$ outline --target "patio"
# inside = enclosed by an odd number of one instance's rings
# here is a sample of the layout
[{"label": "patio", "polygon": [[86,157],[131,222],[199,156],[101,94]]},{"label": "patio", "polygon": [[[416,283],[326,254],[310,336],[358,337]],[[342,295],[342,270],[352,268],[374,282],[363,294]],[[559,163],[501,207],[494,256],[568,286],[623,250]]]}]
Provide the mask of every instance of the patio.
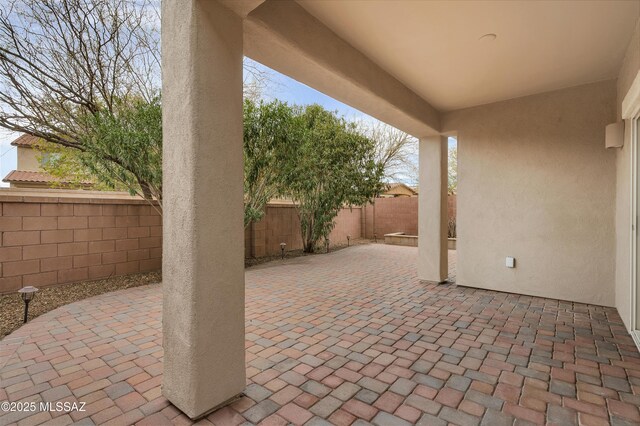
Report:
[{"label": "patio", "polygon": [[[421,283],[417,278],[418,251],[414,248],[369,244],[326,255],[299,258],[257,266],[246,271],[246,360],[248,381],[244,396],[229,406],[207,416],[199,424],[350,424],[404,425],[409,424],[506,425],[517,424],[637,424],[640,420],[640,356],[615,309],[604,307],[462,287]],[[86,401],[86,412],[3,413],[0,423],[39,424],[56,417],[56,424],[83,421],[88,424],[185,424],[191,421],[161,395],[162,366],[161,287],[156,285],[107,294],[59,308],[30,322],[0,343],[0,401]]]}]

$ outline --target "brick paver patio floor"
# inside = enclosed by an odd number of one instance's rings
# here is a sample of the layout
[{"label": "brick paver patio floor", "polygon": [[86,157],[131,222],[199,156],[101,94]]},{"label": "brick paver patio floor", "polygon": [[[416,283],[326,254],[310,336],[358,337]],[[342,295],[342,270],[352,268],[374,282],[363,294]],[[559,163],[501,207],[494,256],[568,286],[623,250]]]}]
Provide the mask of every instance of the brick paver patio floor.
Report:
[{"label": "brick paver patio floor", "polygon": [[[302,424],[455,425],[569,424],[638,424],[640,420],[640,356],[615,309],[462,287],[421,283],[416,278],[417,249],[413,248],[366,244],[328,255],[299,258],[263,265],[247,271],[246,317],[247,385],[245,396],[202,420],[201,424]],[[0,400],[23,401],[86,401],[86,412],[5,413],[0,424],[15,422],[22,424],[81,422],[85,424],[186,424],[190,421],[161,396],[162,357],[161,338],[161,287],[156,285],[107,294],[63,307],[38,318],[5,339],[0,346]]]}]

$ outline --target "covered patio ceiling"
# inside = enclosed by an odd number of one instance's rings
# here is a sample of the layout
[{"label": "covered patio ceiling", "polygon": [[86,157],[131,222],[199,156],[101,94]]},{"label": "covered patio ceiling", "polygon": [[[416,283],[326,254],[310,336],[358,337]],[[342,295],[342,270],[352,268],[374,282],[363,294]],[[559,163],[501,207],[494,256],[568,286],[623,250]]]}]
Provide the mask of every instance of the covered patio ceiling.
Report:
[{"label": "covered patio ceiling", "polygon": [[[289,76],[418,137],[426,136],[440,130],[439,112],[454,110],[616,78],[640,12],[640,1],[471,2],[429,1],[310,1],[285,2],[255,0],[223,1],[227,6],[245,15],[245,54]],[[483,35],[496,34],[494,41]]]},{"label": "covered patio ceiling", "polygon": [[[605,80],[616,78],[640,11],[640,1],[482,1],[345,1],[341,2],[301,0],[299,4],[334,32],[439,110],[448,111]],[[484,34],[496,34],[496,40],[480,39]]]}]

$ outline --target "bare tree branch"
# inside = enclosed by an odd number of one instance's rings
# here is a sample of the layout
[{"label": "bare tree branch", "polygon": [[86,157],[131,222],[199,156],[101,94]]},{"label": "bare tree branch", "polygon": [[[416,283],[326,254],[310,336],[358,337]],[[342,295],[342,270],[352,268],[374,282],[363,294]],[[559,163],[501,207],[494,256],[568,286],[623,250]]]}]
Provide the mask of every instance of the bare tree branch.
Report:
[{"label": "bare tree branch", "polygon": [[[5,0],[0,7],[0,126],[38,136],[50,142],[80,149],[87,142],[83,140],[87,117],[103,109],[112,110],[115,100],[135,96],[149,101],[159,95],[160,83],[158,0],[65,0],[53,1],[31,0]],[[149,25],[155,19],[156,25]]]},{"label": "bare tree branch", "polygon": [[369,122],[361,121],[356,124],[360,131],[375,142],[375,146],[377,163],[383,165],[384,175],[384,179],[389,182],[394,181],[404,181],[408,183],[413,183],[417,182],[418,173],[416,161],[417,159],[418,140],[412,136],[382,122]]}]

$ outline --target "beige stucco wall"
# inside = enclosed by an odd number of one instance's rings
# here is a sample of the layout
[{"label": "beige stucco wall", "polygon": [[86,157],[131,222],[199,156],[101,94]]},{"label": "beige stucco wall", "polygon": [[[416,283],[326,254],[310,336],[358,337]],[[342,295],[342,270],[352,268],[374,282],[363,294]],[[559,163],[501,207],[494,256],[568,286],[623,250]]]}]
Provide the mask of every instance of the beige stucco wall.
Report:
[{"label": "beige stucco wall", "polygon": [[616,261],[615,278],[615,306],[628,329],[631,325],[630,286],[630,219],[630,215],[631,153],[631,141],[630,132],[626,131],[624,146],[616,151],[616,199],[615,210]]},{"label": "beige stucco wall", "polygon": [[447,184],[448,138],[442,135],[419,139],[419,182],[420,194],[418,198],[418,256],[417,275],[420,280],[436,282],[443,282],[447,280],[448,272],[447,227],[448,223],[447,200]]},{"label": "beige stucco wall", "polygon": [[41,171],[40,164],[37,158],[38,152],[32,148],[24,147],[17,147],[17,170],[26,171]]},{"label": "beige stucco wall", "polygon": [[[615,120],[616,102],[616,81],[607,81],[448,113],[443,116],[444,131],[458,133],[458,197],[457,224],[459,233],[464,236],[458,243],[458,283],[462,285],[612,306],[614,302],[615,231],[614,227],[616,170],[615,152],[604,148],[605,125]],[[515,256],[516,269],[505,268],[505,256]]]},{"label": "beige stucco wall", "polygon": [[[626,124],[625,140],[623,148],[615,149],[616,155],[616,213],[615,220],[616,234],[615,306],[628,329],[631,329],[630,280],[630,213],[631,154],[631,145],[630,120]],[[617,103],[618,119],[621,118],[621,108],[622,102],[640,69],[640,19],[639,19],[633,36],[628,48],[619,76],[617,84]]]},{"label": "beige stucco wall", "polygon": [[49,185],[45,183],[41,183],[21,182],[11,182],[10,185],[11,188],[24,189],[45,189],[49,188]]}]

